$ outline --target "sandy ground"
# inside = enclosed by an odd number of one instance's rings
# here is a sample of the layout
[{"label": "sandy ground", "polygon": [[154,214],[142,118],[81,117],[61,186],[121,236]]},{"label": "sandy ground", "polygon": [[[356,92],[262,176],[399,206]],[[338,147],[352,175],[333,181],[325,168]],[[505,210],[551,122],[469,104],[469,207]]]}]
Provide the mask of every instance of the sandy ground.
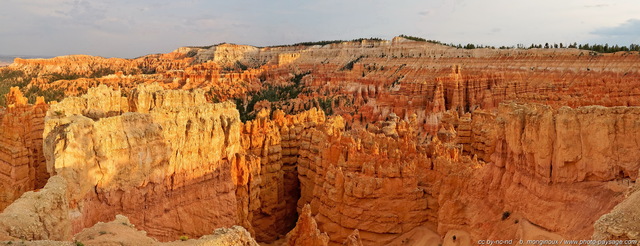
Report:
[{"label": "sandy ground", "polygon": [[281,239],[275,241],[271,243],[267,243],[261,242],[257,243],[261,246],[279,246],[284,244],[285,242],[285,238],[281,238]]},{"label": "sandy ground", "polygon": [[[91,228],[86,229],[81,233],[76,236],[76,240],[82,241],[86,245],[96,245],[107,242],[137,242],[136,245],[152,245],[155,243],[146,236],[144,232],[138,231],[127,223],[101,223]],[[391,246],[464,246],[477,245],[477,242],[472,242],[470,234],[462,230],[451,230],[447,232],[443,239],[428,226],[420,226],[400,236],[386,245]],[[557,234],[548,231],[529,222],[525,218],[520,218],[516,236],[513,241],[513,245],[518,245],[518,240],[521,239],[525,241],[530,240],[557,240],[562,242],[563,238]],[[165,243],[166,246],[173,245],[177,246],[184,245],[190,245],[194,241],[183,241],[178,240],[173,242]],[[282,238],[272,243],[258,243],[262,246],[278,246],[284,243],[286,239]]]},{"label": "sandy ground", "polygon": [[[442,246],[442,241],[439,235],[433,231],[427,226],[419,226],[393,240],[393,241],[385,245],[389,246]],[[271,243],[258,243],[262,246],[279,246],[284,244],[285,240],[283,238],[279,240]]]},{"label": "sandy ground", "polygon": [[548,231],[533,224],[526,220],[521,220],[520,224],[520,228],[518,230],[517,234],[517,238],[524,240],[525,242],[528,240],[556,240],[562,242],[563,238],[559,235]]},{"label": "sandy ground", "polygon": [[446,234],[444,238],[442,246],[465,246],[476,245],[471,243],[471,237],[469,233],[465,231],[459,230],[451,230],[446,233]]},{"label": "sandy ground", "polygon": [[415,228],[392,241],[389,245],[392,246],[437,246],[441,245],[442,241],[439,235],[430,229],[426,226],[421,226],[416,228]]}]

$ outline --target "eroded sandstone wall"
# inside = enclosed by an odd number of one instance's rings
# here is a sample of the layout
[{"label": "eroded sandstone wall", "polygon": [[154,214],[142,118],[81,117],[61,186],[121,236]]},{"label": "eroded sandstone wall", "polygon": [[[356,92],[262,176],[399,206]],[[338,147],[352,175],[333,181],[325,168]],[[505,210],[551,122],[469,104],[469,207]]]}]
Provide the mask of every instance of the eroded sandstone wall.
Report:
[{"label": "eroded sandstone wall", "polygon": [[27,104],[27,100],[18,89],[17,87],[13,87],[7,97],[8,108],[0,110],[0,209],[3,209],[10,204],[24,192],[44,187],[49,176],[46,169],[42,146],[42,135],[44,128],[44,119],[48,106],[40,97],[35,106]]},{"label": "eroded sandstone wall", "polygon": [[339,244],[346,240],[354,229],[358,230],[363,242],[369,244],[385,244],[401,234],[427,222],[437,220],[439,183],[436,178],[440,175],[431,171],[434,165],[428,157],[428,151],[408,141],[399,140],[387,135],[377,135],[361,130],[353,130],[343,134],[344,126],[340,118],[334,118],[318,129],[310,129],[304,134],[303,143],[298,164],[298,170],[301,187],[301,198],[298,206],[310,203],[321,231],[326,232],[330,237],[332,244]]},{"label": "eroded sandstone wall", "polygon": [[298,179],[298,162],[301,146],[305,144],[301,141],[304,131],[315,127],[325,121],[324,112],[313,109],[296,115],[286,115],[281,111],[270,112],[265,110],[260,112],[255,120],[246,122],[243,127],[242,134],[242,144],[248,155],[257,157],[261,161],[258,175],[260,182],[251,188],[251,192],[258,191],[259,197],[251,196],[253,202],[258,203],[259,206],[250,205],[253,229],[255,229],[257,239],[261,241],[272,241],[284,235],[292,229],[298,219],[297,204],[300,197],[300,185]]},{"label": "eroded sandstone wall", "polygon": [[239,220],[237,211],[236,186],[232,178],[237,162],[245,160],[239,157],[240,145],[240,124],[235,106],[231,104],[207,104],[202,91],[165,91],[159,86],[140,87],[128,100],[124,100],[118,92],[101,86],[82,97],[69,99],[52,106],[47,117],[45,132],[45,152],[50,173],[64,177],[70,184],[70,207],[74,233],[99,221],[108,221],[116,214],[124,214],[151,235],[161,240],[172,240],[181,235],[204,235],[219,227],[235,225]]},{"label": "eroded sandstone wall", "polygon": [[[477,111],[468,124],[472,125],[468,150],[455,144],[456,138],[443,142],[434,137],[426,145],[416,144],[408,134],[398,138],[397,132],[385,130],[376,134],[370,131],[352,130],[341,133],[326,130],[328,123],[306,130],[303,135],[298,163],[301,194],[299,206],[309,203],[318,223],[318,228],[329,235],[331,244],[340,244],[355,229],[359,230],[363,242],[376,245],[387,242],[422,225],[435,224],[431,229],[443,236],[448,233],[466,235],[473,241],[482,238],[538,237],[543,234],[524,232],[520,223],[531,223],[536,230],[568,239],[589,238],[594,231],[590,225],[624,198],[624,191],[636,177],[637,163],[618,158],[624,154],[632,160],[635,153],[630,149],[638,149],[633,140],[637,130],[634,122],[639,119],[636,108],[581,107],[576,109],[552,107],[534,104],[502,104],[496,114]],[[398,131],[407,126],[405,121],[394,125]],[[559,148],[568,142],[580,143]],[[602,161],[605,156],[613,161]],[[624,137],[631,137],[625,144]],[[574,122],[585,122],[578,126]]]},{"label": "eroded sandstone wall", "polygon": [[637,126],[640,121],[640,109],[636,107],[606,107],[596,106],[580,107],[575,109],[564,107],[555,110],[550,107],[536,104],[519,105],[515,104],[504,104],[499,108],[498,117],[497,134],[499,138],[492,159],[497,166],[504,166],[508,169],[519,170],[535,175],[536,179],[546,182],[563,183],[571,183],[585,181],[607,181],[623,178],[637,179],[640,155],[637,150],[640,146],[635,140],[640,136],[640,130]]},{"label": "eroded sandstone wall", "polygon": [[16,58],[9,68],[20,70],[28,74],[32,74],[42,76],[56,74],[65,75],[74,74],[86,76],[90,76],[98,70],[121,71],[129,73],[141,72],[138,68],[127,59],[115,58],[106,58],[84,55],[73,55],[71,56],[64,56],[47,59],[26,59]]},{"label": "eroded sandstone wall", "polygon": [[634,140],[637,133],[638,109],[634,107],[605,107],[595,106],[572,108],[564,107],[556,109],[548,106],[536,104],[502,104],[495,115],[480,111],[473,113],[472,141],[470,154],[480,159],[477,167],[460,174],[443,178],[441,187],[438,232],[442,234],[451,230],[467,230],[473,238],[499,238],[516,236],[518,229],[517,222],[528,221],[545,231],[552,232],[566,239],[590,238],[595,229],[591,226],[599,217],[610,210],[625,197],[624,193],[637,177],[637,147]]},{"label": "eroded sandstone wall", "polygon": [[[573,49],[521,50],[461,49],[397,38],[390,42],[349,42],[322,46],[274,47],[261,48],[227,44],[209,47],[185,47],[168,54],[151,55],[131,60],[78,56],[33,60],[18,60],[10,68],[38,75],[31,85],[66,88],[65,94],[81,94],[81,89],[102,83],[131,90],[124,94],[102,87],[88,91],[86,96],[69,98],[50,108],[46,124],[37,120],[46,110],[47,105],[9,107],[0,112],[2,122],[0,160],[5,185],[18,188],[45,185],[44,165],[38,165],[38,142],[44,141],[49,172],[65,181],[66,208],[73,229],[62,238],[100,221],[111,221],[116,214],[124,214],[152,236],[167,241],[184,234],[203,235],[220,226],[242,225],[259,240],[273,241],[291,230],[307,203],[319,231],[328,233],[329,244],[341,244],[357,229],[363,244],[383,244],[420,230],[432,230],[447,237],[456,236],[470,240],[515,237],[543,237],[543,232],[566,238],[588,238],[593,232],[591,224],[625,198],[624,191],[638,178],[638,109],[638,89],[638,53],[597,54]],[[255,92],[277,94],[254,103],[254,120],[240,124],[235,105],[205,103],[233,98],[248,102]],[[619,220],[623,213],[613,211],[598,224],[597,236],[610,238],[622,235],[610,222]],[[50,81],[51,73],[78,73],[91,78],[99,71],[117,72],[100,78]],[[9,202],[23,193],[5,189]],[[160,87],[189,89],[194,91],[165,91]],[[156,81],[162,85],[136,87]],[[320,107],[333,117],[311,108]],[[15,102],[24,102],[24,97],[14,97]],[[629,211],[629,202],[619,205]],[[297,85],[292,79],[302,75]],[[29,192],[25,199],[36,196]]]}]

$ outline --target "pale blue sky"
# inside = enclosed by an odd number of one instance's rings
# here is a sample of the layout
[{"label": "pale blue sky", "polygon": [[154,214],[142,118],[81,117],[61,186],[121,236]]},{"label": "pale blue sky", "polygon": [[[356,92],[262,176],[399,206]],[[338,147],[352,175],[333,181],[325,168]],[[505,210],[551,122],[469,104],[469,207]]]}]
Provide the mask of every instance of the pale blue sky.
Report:
[{"label": "pale blue sky", "polygon": [[318,0],[314,1],[294,0],[238,0],[216,1],[194,0],[100,0],[0,0],[0,55],[48,55],[85,54],[112,57],[134,57],[152,53],[167,53],[181,46],[214,44],[224,42],[261,46],[311,41],[376,37],[389,39],[402,33],[449,43],[470,43],[500,46],[507,45],[555,42],[604,43],[626,45],[640,42],[640,1],[634,0],[398,0],[391,1],[375,0]]}]

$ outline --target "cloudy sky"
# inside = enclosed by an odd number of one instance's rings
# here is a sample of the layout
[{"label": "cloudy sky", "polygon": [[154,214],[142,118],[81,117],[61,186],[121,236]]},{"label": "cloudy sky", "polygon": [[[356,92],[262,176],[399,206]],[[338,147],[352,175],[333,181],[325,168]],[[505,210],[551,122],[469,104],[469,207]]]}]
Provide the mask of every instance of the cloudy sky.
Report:
[{"label": "cloudy sky", "polygon": [[125,57],[130,58],[152,53],[167,53],[180,46],[195,45],[207,45],[225,42],[262,46],[310,41],[377,37],[389,39],[400,34],[417,36],[449,43],[475,43],[495,46],[552,42],[604,43],[626,45],[640,42],[640,1],[634,0],[407,0],[229,0],[223,1],[197,0],[0,0],[0,55],[34,55],[51,56],[71,54],[85,54],[109,57]]}]

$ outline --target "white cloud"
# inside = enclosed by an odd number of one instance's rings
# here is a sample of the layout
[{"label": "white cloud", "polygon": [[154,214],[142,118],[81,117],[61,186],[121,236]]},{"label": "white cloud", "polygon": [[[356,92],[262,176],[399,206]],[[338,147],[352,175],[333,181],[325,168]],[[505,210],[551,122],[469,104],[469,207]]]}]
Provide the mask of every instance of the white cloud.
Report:
[{"label": "white cloud", "polygon": [[636,44],[640,44],[640,19],[630,19],[620,24],[615,26],[598,28],[590,33],[597,36],[594,40],[594,42],[599,43],[620,44],[623,45],[627,45],[632,43]]},{"label": "white cloud", "polygon": [[604,41],[611,44],[617,40],[626,44],[634,35],[620,35],[622,31],[639,33],[630,20],[636,18],[640,3],[635,0],[606,1],[602,0],[567,0],[563,1],[495,0],[476,1],[446,0],[358,0],[348,1],[334,0],[312,1],[284,0],[265,1],[261,0],[217,1],[127,0],[1,0],[0,5],[0,17],[3,23],[0,27],[0,54],[53,55],[84,53],[95,55],[134,57],[149,53],[167,52],[183,45],[203,45],[228,42],[258,45],[284,44],[305,41],[374,37],[389,38],[401,34],[413,35],[445,42],[508,45],[553,42],[585,42]]}]

